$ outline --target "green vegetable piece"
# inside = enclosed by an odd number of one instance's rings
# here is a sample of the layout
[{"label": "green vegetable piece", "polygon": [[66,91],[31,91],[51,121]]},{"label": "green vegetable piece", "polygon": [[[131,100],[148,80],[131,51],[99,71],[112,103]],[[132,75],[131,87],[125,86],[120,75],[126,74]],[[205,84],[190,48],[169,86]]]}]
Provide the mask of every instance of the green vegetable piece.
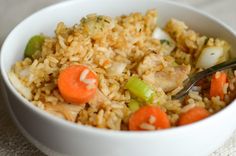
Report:
[{"label": "green vegetable piece", "polygon": [[129,109],[133,112],[137,111],[140,107],[140,103],[135,100],[131,100],[128,104]]},{"label": "green vegetable piece", "polygon": [[125,87],[127,89],[135,96],[146,102],[151,102],[153,98],[153,96],[155,92],[144,82],[137,77],[135,76],[134,76],[130,78],[126,84]]},{"label": "green vegetable piece", "polygon": [[35,52],[40,52],[42,50],[42,46],[44,42],[45,37],[41,35],[36,35],[32,37],[31,37],[26,46],[24,53],[24,57],[26,57],[33,58],[33,56],[37,53]]},{"label": "green vegetable piece", "polygon": [[177,67],[179,65],[174,61],[172,65],[175,67]]},{"label": "green vegetable piece", "polygon": [[162,39],[160,40],[161,44],[167,43],[165,44],[170,45],[170,42],[169,41],[165,39]]}]

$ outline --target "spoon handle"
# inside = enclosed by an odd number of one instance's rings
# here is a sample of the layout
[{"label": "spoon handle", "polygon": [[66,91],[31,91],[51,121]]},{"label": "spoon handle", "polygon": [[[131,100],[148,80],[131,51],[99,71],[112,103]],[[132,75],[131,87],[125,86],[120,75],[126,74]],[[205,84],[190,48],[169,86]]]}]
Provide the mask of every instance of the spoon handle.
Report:
[{"label": "spoon handle", "polygon": [[230,60],[216,65],[206,69],[191,76],[186,80],[185,80],[184,84],[184,88],[175,95],[172,96],[173,99],[178,99],[182,97],[183,96],[188,93],[188,92],[194,85],[194,84],[205,77],[206,77],[218,71],[219,71],[231,68],[236,67],[236,58]]},{"label": "spoon handle", "polygon": [[229,60],[211,67],[206,69],[207,70],[204,70],[195,74],[196,75],[192,77],[196,77],[195,80],[197,81],[216,72],[219,71],[231,68],[236,67],[236,58]]}]

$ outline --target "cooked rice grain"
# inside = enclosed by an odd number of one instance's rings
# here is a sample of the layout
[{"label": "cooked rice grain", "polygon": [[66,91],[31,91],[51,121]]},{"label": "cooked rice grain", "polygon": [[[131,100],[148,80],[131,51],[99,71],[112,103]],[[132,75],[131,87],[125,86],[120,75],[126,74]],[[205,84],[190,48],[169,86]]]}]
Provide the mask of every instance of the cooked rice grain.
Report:
[{"label": "cooked rice grain", "polygon": [[[192,30],[182,22],[174,19],[168,21],[164,29],[174,41],[174,43],[168,44],[152,37],[152,33],[157,26],[157,14],[156,10],[149,10],[143,15],[139,13],[134,13],[117,17],[113,19],[109,17],[92,14],[81,19],[80,23],[68,28],[63,22],[58,23],[54,37],[46,37],[41,51],[34,60],[26,58],[14,64],[9,74],[9,78],[13,84],[20,93],[37,107],[61,118],[80,124],[102,128],[117,130],[127,130],[129,118],[132,113],[127,105],[134,97],[125,88],[125,84],[131,76],[137,76],[151,86],[156,91],[156,95],[153,101],[154,105],[158,105],[167,114],[172,126],[176,126],[180,114],[196,106],[202,107],[206,108],[209,112],[214,113],[225,107],[235,96],[236,71],[232,72],[227,84],[224,85],[225,101],[223,101],[218,97],[209,98],[208,90],[203,87],[195,86],[183,102],[180,100],[172,100],[170,96],[177,93],[183,86],[183,81],[191,74],[203,70],[194,67],[195,61],[205,47],[217,46],[223,47],[226,52],[231,48],[227,42],[219,39],[206,37]],[[57,85],[57,79],[60,72],[69,66],[78,64],[85,65],[97,75],[99,81],[96,95],[87,104],[71,104],[65,101],[60,94]],[[157,128],[152,124],[159,120],[151,115],[147,123],[141,123],[140,128],[146,130],[154,130]],[[88,70],[84,70],[80,76],[80,80],[88,84],[88,88],[96,87],[93,79],[87,79]]]}]

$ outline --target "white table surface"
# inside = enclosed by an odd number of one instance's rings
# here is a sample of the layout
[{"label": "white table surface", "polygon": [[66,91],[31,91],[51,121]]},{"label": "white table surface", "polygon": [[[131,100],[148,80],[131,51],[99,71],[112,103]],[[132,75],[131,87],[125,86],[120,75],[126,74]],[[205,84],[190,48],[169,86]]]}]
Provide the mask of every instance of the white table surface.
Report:
[{"label": "white table surface", "polygon": [[[16,155],[33,156],[44,156],[44,154],[42,153],[24,138],[15,126],[11,120],[4,106],[4,101],[2,97],[2,91],[0,87],[0,156],[11,156]],[[19,22],[32,13],[48,5],[62,1],[63,0],[0,0],[0,46],[7,35],[13,27],[19,23]],[[230,26],[236,30],[236,0],[174,0],[176,1],[191,5],[212,15],[220,19]],[[236,133],[228,140],[218,149],[213,153],[209,156],[236,156]]]}]

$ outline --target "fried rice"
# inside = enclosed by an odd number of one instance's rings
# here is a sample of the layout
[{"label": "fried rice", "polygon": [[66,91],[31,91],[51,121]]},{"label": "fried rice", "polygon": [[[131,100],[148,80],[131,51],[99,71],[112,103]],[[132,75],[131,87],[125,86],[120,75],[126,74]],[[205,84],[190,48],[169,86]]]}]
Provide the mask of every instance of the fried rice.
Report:
[{"label": "fried rice", "polygon": [[[172,127],[177,126],[177,122],[181,114],[195,107],[200,107],[204,108],[213,114],[221,110],[235,98],[236,71],[231,69],[226,71],[228,77],[227,84],[224,85],[224,91],[225,97],[223,101],[219,96],[212,97],[209,95],[210,77],[201,80],[183,99],[174,100],[170,97],[182,89],[184,80],[190,75],[204,69],[196,67],[196,61],[203,49],[207,47],[222,47],[226,55],[229,54],[230,46],[227,42],[221,39],[209,37],[196,32],[190,28],[184,23],[176,19],[170,19],[166,24],[164,28],[159,27],[157,21],[157,10],[148,10],[146,14],[136,13],[132,13],[128,15],[124,15],[114,18],[93,14],[88,15],[80,20],[80,23],[70,27],[61,22],[57,26],[55,30],[55,36],[46,36],[41,51],[34,56],[34,59],[26,57],[21,60],[16,62],[9,73],[9,77],[11,81],[20,94],[30,101],[35,106],[51,114],[74,123],[101,128],[116,130],[129,130],[128,125],[129,119],[133,112],[127,105],[133,99],[133,95],[124,86],[132,76],[136,76],[146,83],[150,85],[157,95],[153,102],[149,105],[156,105],[167,114]],[[62,97],[58,87],[58,77],[60,72],[69,66],[83,64],[97,74],[98,80],[98,87],[95,95],[88,103],[76,104],[68,102]],[[153,32],[159,28],[169,35],[170,41],[153,37]],[[152,124],[156,119],[150,116],[149,123],[141,123],[140,127],[145,130],[156,130]],[[218,63],[228,60],[228,55],[223,58]]]}]

